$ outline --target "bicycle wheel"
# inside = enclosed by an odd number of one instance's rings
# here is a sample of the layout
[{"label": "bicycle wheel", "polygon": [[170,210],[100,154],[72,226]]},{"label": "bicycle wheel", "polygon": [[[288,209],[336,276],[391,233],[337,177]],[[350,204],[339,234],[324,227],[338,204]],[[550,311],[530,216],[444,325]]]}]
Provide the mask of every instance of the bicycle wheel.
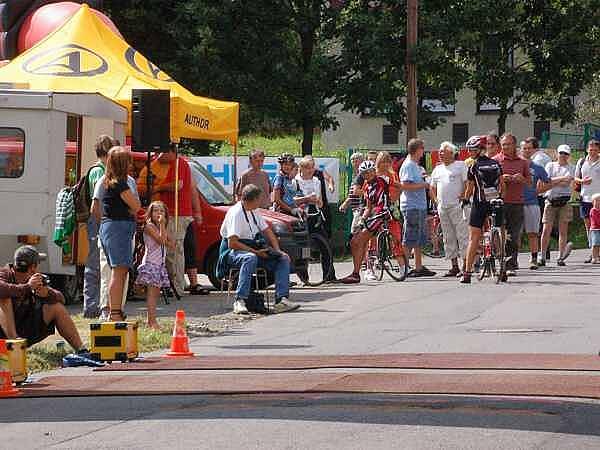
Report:
[{"label": "bicycle wheel", "polygon": [[396,281],[404,281],[408,272],[408,265],[404,255],[400,255],[397,259],[394,255],[394,240],[389,231],[384,231],[378,235],[378,254],[381,273],[381,279],[383,276],[384,269],[392,279]]},{"label": "bicycle wheel", "polygon": [[385,231],[382,231],[378,233],[376,240],[377,249],[375,253],[375,257],[372,262],[372,269],[378,281],[383,280],[385,255],[386,255],[388,251],[387,246],[388,244],[386,236],[389,232]]},{"label": "bicycle wheel", "polygon": [[316,233],[310,235],[310,246],[311,254],[307,264],[306,273],[301,276],[305,285],[312,286],[319,286],[326,280],[331,272],[331,269],[333,262],[332,252],[327,241],[322,235]]},{"label": "bicycle wheel", "polygon": [[495,274],[496,284],[506,280],[505,254],[504,243],[501,232],[498,228],[493,228],[491,231],[491,237],[492,253],[495,265],[497,270]]}]

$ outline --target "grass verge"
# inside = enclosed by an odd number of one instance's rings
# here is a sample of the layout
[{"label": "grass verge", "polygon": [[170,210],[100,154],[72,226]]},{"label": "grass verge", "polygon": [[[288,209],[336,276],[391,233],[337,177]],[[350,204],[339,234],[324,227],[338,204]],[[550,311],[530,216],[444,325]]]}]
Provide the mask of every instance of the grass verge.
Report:
[{"label": "grass verge", "polygon": [[[27,360],[29,373],[33,373],[52,370],[61,366],[62,358],[73,350],[66,344],[64,349],[57,349],[56,342],[63,340],[57,333],[42,342],[35,345],[28,349]],[[170,345],[174,320],[170,319],[158,319],[160,330],[149,329],[145,325],[144,318],[140,317],[135,317],[128,320],[137,320],[139,324],[138,333],[138,348],[140,353],[146,353],[168,348]],[[81,314],[72,316],[77,328],[84,343],[89,343],[89,337],[90,323],[97,321],[95,320],[83,318]]]}]

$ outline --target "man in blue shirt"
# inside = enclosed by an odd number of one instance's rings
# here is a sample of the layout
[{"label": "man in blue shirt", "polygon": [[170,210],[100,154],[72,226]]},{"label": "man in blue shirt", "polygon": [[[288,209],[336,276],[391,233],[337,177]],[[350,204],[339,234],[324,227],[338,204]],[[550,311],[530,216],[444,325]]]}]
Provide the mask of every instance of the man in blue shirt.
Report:
[{"label": "man in blue shirt", "polygon": [[530,162],[530,170],[532,181],[531,185],[525,185],[524,192],[524,221],[523,228],[528,237],[531,256],[529,268],[535,271],[538,267],[537,261],[539,246],[539,234],[541,219],[541,210],[539,205],[538,196],[549,189],[551,187],[550,180],[546,171],[543,167],[532,161],[532,157],[538,149],[538,143],[536,137],[528,137],[522,144],[522,157]]},{"label": "man in blue shirt", "polygon": [[399,176],[401,184],[400,208],[404,218],[403,243],[409,257],[411,250],[414,250],[415,268],[407,275],[411,277],[435,276],[435,272],[428,270],[422,263],[422,248],[427,244],[427,205],[426,190],[429,186],[424,177],[424,169],[418,164],[424,153],[424,142],[419,139],[411,139],[407,144],[408,155],[401,167]]}]

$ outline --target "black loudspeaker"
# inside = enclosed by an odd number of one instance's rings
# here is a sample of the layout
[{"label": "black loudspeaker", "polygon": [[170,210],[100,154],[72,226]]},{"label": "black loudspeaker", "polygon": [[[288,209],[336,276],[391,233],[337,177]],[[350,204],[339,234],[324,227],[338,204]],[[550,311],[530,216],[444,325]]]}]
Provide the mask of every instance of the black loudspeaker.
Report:
[{"label": "black loudspeaker", "polygon": [[132,150],[137,151],[168,151],[170,143],[170,90],[133,89],[132,94]]}]

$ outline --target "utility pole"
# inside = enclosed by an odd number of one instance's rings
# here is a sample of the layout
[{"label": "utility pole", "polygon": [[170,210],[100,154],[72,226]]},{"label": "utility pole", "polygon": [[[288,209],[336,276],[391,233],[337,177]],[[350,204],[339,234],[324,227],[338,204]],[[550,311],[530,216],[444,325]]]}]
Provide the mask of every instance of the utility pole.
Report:
[{"label": "utility pole", "polygon": [[407,0],[407,48],[406,57],[407,79],[407,94],[406,98],[407,114],[407,144],[410,139],[417,137],[417,76],[415,56],[417,41],[418,37],[417,33],[418,23],[418,0]]}]

